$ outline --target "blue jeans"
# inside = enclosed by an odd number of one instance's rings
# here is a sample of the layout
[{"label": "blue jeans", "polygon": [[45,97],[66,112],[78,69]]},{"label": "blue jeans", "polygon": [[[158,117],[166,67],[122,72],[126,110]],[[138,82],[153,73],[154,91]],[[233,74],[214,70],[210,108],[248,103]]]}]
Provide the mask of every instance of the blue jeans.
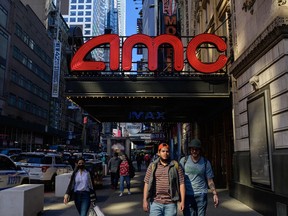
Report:
[{"label": "blue jeans", "polygon": [[176,216],[177,214],[177,203],[166,204],[156,203],[158,202],[154,202],[150,203],[150,212],[149,216]]},{"label": "blue jeans", "polygon": [[185,198],[185,205],[183,213],[184,216],[204,216],[206,215],[207,203],[207,194],[205,193],[201,193],[203,194],[195,194],[194,196],[190,195],[186,195]]},{"label": "blue jeans", "polygon": [[124,181],[126,181],[126,185],[128,190],[130,190],[130,179],[129,175],[127,176],[120,176],[120,190],[122,194],[124,190]]},{"label": "blue jeans", "polygon": [[74,193],[74,202],[78,212],[80,216],[87,216],[88,211],[90,206],[90,192],[86,191],[79,191]]}]

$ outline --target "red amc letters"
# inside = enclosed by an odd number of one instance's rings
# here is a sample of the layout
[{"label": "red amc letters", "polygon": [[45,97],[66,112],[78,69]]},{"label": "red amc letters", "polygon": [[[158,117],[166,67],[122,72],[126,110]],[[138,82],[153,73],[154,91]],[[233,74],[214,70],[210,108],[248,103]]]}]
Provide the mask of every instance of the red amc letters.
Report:
[{"label": "red amc letters", "polygon": [[[135,45],[142,44],[146,46],[148,50],[148,69],[151,71],[156,71],[158,67],[158,49],[160,45],[165,44],[171,45],[174,51],[174,70],[181,72],[184,66],[184,49],[181,40],[176,36],[168,34],[164,34],[151,38],[150,36],[143,34],[134,34],[125,40],[122,47],[122,67],[124,71],[130,71],[132,66],[132,50]],[[113,71],[119,70],[120,42],[119,36],[115,34],[107,34],[99,36],[93,38],[80,47],[73,57],[71,63],[71,71],[101,71],[105,70],[105,63],[101,61],[85,61],[85,57],[95,48],[101,45],[110,44],[110,69]],[[224,52],[227,48],[225,41],[221,38],[213,34],[203,33],[205,34],[200,34],[194,37],[189,43],[186,50],[186,56],[189,64],[197,71],[205,73],[211,73],[216,72],[225,66],[228,59],[226,55],[220,54],[215,62],[209,63],[204,63],[199,60],[196,55],[196,51],[200,45],[206,43],[213,44],[217,48],[218,52]]]}]

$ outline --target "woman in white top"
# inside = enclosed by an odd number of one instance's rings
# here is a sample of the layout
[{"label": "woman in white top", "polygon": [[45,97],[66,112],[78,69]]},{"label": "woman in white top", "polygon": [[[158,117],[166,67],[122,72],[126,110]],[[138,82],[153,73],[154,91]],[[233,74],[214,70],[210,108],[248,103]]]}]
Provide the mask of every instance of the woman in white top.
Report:
[{"label": "woman in white top", "polygon": [[71,196],[72,197],[73,197],[75,205],[80,216],[86,216],[90,206],[91,200],[90,195],[91,191],[94,192],[93,186],[92,183],[92,178],[89,172],[85,167],[85,161],[82,157],[77,160],[77,166],[73,173],[72,174],[68,187],[64,196],[64,202],[66,205],[69,201]]}]

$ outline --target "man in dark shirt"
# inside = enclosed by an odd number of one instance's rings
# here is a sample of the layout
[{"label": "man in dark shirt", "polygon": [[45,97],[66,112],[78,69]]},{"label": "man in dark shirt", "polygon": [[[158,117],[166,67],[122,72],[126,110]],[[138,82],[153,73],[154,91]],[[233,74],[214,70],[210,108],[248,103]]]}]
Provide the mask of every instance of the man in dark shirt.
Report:
[{"label": "man in dark shirt", "polygon": [[177,216],[177,203],[180,202],[179,208],[182,212],[184,208],[185,198],[185,190],[183,169],[179,165],[177,161],[171,161],[170,158],[169,145],[165,143],[161,143],[158,148],[158,153],[159,157],[149,165],[144,180],[143,203],[143,210],[147,212],[149,211],[151,216]]},{"label": "man in dark shirt", "polygon": [[109,173],[110,171],[111,185],[112,189],[117,189],[119,178],[119,165],[121,161],[122,160],[118,157],[118,153],[116,152],[115,152],[113,157],[109,160],[108,165]]}]

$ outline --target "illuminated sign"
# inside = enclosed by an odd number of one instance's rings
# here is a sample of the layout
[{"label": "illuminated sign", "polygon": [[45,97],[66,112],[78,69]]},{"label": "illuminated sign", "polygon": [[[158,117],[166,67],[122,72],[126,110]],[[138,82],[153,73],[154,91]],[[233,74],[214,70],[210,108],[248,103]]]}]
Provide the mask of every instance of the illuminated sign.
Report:
[{"label": "illuminated sign", "polygon": [[165,120],[165,113],[163,112],[137,112],[133,111],[135,112],[130,112],[129,117],[130,120]]},{"label": "illuminated sign", "polygon": [[[171,45],[174,51],[174,69],[179,72],[183,70],[184,64],[184,49],[181,40],[176,36],[168,34],[163,34],[152,38],[150,36],[143,34],[134,34],[125,40],[122,47],[122,69],[125,71],[130,71],[132,66],[132,50],[135,45],[142,44],[146,46],[148,50],[148,69],[151,71],[156,71],[158,67],[158,50],[160,45],[167,44]],[[85,60],[85,58],[91,51],[99,46],[106,44],[110,44],[110,70],[115,71],[119,69],[120,45],[120,40],[118,35],[114,34],[105,34],[93,38],[80,47],[73,57],[71,64],[71,71],[103,71],[106,67],[104,61],[97,61]],[[220,37],[213,34],[203,33],[205,34],[200,34],[194,37],[189,43],[186,50],[186,57],[189,64],[197,71],[205,73],[212,73],[216,72],[225,66],[228,59],[226,55],[220,54],[215,62],[209,63],[202,63],[197,57],[197,51],[202,44],[213,44],[217,48],[218,52],[224,52],[227,48],[225,41]]]}]

